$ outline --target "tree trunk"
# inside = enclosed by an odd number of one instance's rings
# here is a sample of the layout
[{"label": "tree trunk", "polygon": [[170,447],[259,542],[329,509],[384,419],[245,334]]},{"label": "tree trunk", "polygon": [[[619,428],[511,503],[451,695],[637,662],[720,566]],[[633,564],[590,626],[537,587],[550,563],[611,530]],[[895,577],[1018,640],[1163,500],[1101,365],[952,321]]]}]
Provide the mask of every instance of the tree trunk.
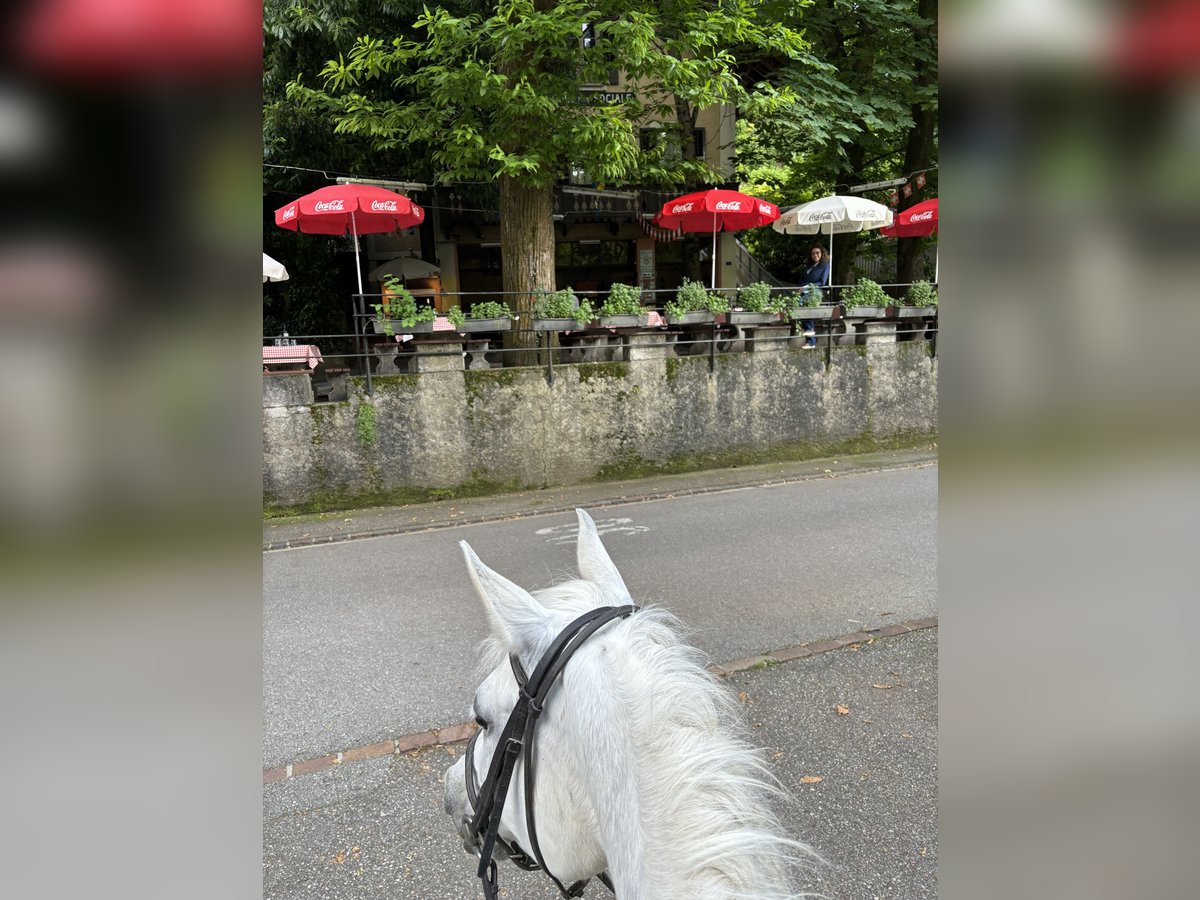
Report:
[{"label": "tree trunk", "polygon": [[[929,168],[932,162],[934,135],[937,123],[937,109],[914,105],[911,110],[914,125],[909,132],[905,155],[904,172],[911,173]],[[899,238],[897,245],[897,257],[896,280],[897,284],[909,284],[925,278],[924,261],[925,238]],[[923,30],[918,36],[918,41],[929,42],[935,40],[938,9],[936,0],[918,0],[918,15],[934,23]],[[916,82],[917,86],[928,86],[936,82],[936,69],[920,63]],[[900,205],[900,212],[922,199],[915,194]]]},{"label": "tree trunk", "polygon": [[504,348],[518,351],[506,354],[506,365],[528,366],[538,364],[536,349],[537,335],[532,329],[533,290],[555,291],[555,239],[553,225],[554,185],[530,186],[508,176],[500,176],[500,227],[503,287],[510,307],[517,318],[512,331],[505,334]]}]

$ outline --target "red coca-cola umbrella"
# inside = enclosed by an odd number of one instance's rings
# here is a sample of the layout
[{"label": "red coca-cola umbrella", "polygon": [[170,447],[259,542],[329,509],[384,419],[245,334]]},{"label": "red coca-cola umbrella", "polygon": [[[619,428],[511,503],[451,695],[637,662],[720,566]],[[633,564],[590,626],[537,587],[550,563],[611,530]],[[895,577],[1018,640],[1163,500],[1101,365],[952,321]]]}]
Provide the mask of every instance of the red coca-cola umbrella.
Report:
[{"label": "red coca-cola umbrella", "polygon": [[715,289],[716,255],[716,236],[719,231],[738,231],[770,224],[780,216],[778,207],[770,202],[732,190],[711,189],[689,194],[667,202],[652,221],[654,225],[670,230],[699,233],[712,233],[712,284]]},{"label": "red coca-cola umbrella", "polygon": [[938,231],[938,198],[933,198],[916,204],[896,215],[894,223],[890,226],[879,229],[882,235],[890,237],[907,237],[928,236]]},{"label": "red coca-cola umbrella", "polygon": [[[881,234],[890,237],[913,237],[928,236],[938,231],[938,198],[933,198],[913,205],[896,216],[893,225],[880,230]],[[935,258],[935,281],[938,281],[939,269],[936,255]]]},{"label": "red coca-cola umbrella", "polygon": [[406,197],[377,186],[351,183],[329,186],[305,195],[275,211],[275,223],[281,227],[302,233],[339,235],[350,234],[354,236],[359,293],[363,294],[358,238],[358,234],[385,233],[419,225],[424,219],[424,209]]},{"label": "red coca-cola umbrella", "polygon": [[42,71],[92,78],[138,79],[153,75],[188,76],[213,75],[233,71],[248,71],[261,66],[262,52],[261,6],[244,0],[48,0],[31,6],[25,17],[16,24],[12,35],[17,56]]},{"label": "red coca-cola umbrella", "polygon": [[1127,11],[1118,30],[1111,58],[1119,73],[1138,79],[1178,78],[1200,71],[1200,7],[1192,0],[1163,0],[1163,2],[1138,4]]}]

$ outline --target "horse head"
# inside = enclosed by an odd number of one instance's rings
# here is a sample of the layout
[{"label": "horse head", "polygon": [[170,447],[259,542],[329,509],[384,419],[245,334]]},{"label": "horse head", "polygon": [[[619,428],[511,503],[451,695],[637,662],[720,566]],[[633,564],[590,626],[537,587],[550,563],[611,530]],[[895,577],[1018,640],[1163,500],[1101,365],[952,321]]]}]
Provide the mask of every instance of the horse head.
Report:
[{"label": "horse head", "polygon": [[577,563],[581,577],[532,594],[487,567],[465,542],[461,543],[471,581],[483,605],[492,632],[485,646],[487,675],[473,697],[478,728],[465,753],[445,774],[445,806],[470,852],[479,854],[485,897],[497,896],[495,858],[508,859],[525,868],[543,868],[566,895],[598,875],[624,900],[672,900],[676,898],[788,898],[790,865],[811,853],[803,845],[784,837],[770,806],[778,792],[759,755],[746,741],[740,709],[729,691],[704,669],[700,655],[677,638],[677,622],[664,610],[637,610],[589,515],[578,509]]}]

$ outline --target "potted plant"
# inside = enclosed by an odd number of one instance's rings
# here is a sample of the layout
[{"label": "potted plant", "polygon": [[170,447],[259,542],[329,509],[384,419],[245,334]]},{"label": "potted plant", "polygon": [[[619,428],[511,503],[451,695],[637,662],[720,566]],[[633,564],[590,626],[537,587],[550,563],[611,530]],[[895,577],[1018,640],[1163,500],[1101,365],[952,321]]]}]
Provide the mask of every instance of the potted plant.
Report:
[{"label": "potted plant", "polygon": [[648,323],[648,318],[644,313],[641,303],[641,288],[615,282],[611,287],[608,296],[598,312],[600,324],[604,327],[645,327]]},{"label": "potted plant", "polygon": [[512,326],[511,311],[506,303],[490,301],[473,303],[468,313],[464,314],[460,306],[451,307],[447,312],[447,317],[456,330],[463,333],[489,331],[510,331]]},{"label": "potted plant", "polygon": [[763,325],[778,321],[778,312],[771,309],[771,288],[767,282],[757,282],[740,288],[737,295],[738,307],[729,313],[729,323],[739,325]]},{"label": "potted plant", "polygon": [[810,285],[786,298],[788,305],[788,315],[790,319],[803,321],[832,318],[836,307],[832,305],[823,305],[824,295],[821,288],[816,285]]},{"label": "potted plant", "polygon": [[553,292],[539,291],[533,306],[533,331],[570,331],[584,329],[595,317],[595,313],[590,302],[586,299],[581,302],[576,296],[570,286]]},{"label": "potted plant", "polygon": [[710,309],[708,292],[702,283],[691,280],[685,277],[677,291],[675,297],[664,305],[664,313],[669,324],[675,325],[712,323],[714,316]]},{"label": "potted plant", "polygon": [[375,330],[390,337],[398,333],[414,334],[431,332],[436,313],[434,307],[428,305],[418,306],[412,293],[393,276],[389,276],[384,283],[384,291],[381,303],[373,304],[375,312]]},{"label": "potted plant", "polygon": [[843,316],[861,318],[884,318],[888,307],[892,305],[892,301],[879,284],[870,279],[864,278],[844,292],[842,298]]},{"label": "potted plant", "polygon": [[923,280],[913,283],[907,290],[904,297],[904,305],[896,308],[896,315],[901,318],[919,318],[937,315],[938,307],[938,299],[937,292],[928,281]]}]

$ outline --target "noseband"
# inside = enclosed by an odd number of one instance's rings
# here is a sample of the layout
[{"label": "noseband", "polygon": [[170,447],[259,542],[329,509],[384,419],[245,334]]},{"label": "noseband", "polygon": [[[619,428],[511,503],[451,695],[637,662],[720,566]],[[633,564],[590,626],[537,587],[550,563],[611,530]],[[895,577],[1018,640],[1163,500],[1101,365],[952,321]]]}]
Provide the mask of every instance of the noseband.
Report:
[{"label": "noseband", "polygon": [[[470,833],[480,852],[479,874],[486,900],[498,900],[497,867],[493,855],[498,841],[518,867],[529,870],[541,869],[552,879],[564,897],[581,898],[587,879],[566,886],[546,867],[536,835],[534,815],[535,727],[549,692],[576,650],[593,634],[610,621],[631,615],[638,607],[630,605],[619,607],[601,607],[578,617],[562,630],[539,661],[532,675],[527,676],[516,654],[510,655],[510,662],[519,687],[519,698],[502,731],[482,787],[477,788],[474,764],[474,746],[481,731],[474,734],[468,744],[465,763],[465,776],[468,798],[475,812],[470,825]],[[505,803],[517,761],[524,759],[524,799],[532,859],[519,848],[501,839],[498,833]],[[612,891],[612,885],[606,873],[600,873],[599,878]]]}]

